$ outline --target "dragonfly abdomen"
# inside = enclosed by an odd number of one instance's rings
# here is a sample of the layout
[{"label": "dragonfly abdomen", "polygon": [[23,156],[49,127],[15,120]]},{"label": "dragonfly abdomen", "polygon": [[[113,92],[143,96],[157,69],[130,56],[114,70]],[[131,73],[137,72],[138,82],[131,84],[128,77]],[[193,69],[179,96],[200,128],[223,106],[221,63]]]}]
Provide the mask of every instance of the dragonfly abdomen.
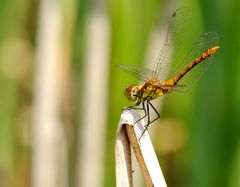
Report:
[{"label": "dragonfly abdomen", "polygon": [[173,77],[171,82],[174,84],[175,84],[187,73],[192,69],[198,64],[203,61],[207,58],[210,57],[215,54],[218,49],[221,47],[217,46],[214,46],[216,47],[212,47],[208,49],[197,58],[183,70],[177,75],[174,77]]}]

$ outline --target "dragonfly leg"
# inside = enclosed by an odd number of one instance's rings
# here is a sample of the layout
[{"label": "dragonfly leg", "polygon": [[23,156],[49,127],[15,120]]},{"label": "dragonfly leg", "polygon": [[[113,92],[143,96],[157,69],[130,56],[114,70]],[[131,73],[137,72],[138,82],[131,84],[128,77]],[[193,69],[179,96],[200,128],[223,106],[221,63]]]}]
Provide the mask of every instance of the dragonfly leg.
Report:
[{"label": "dragonfly leg", "polygon": [[144,104],[144,108],[145,116],[144,114],[143,118],[140,119],[140,120],[146,117],[147,115],[148,118],[147,123],[144,127],[144,129],[139,139],[140,142],[140,140],[145,132],[146,132],[147,129],[148,131],[148,127],[150,123],[149,107],[149,103],[147,100],[147,104],[146,102],[147,106],[147,109]]},{"label": "dragonfly leg", "polygon": [[135,104],[128,107],[123,108],[122,110],[131,110],[132,109],[143,110],[143,108],[141,108],[137,107],[141,104],[141,100],[140,100],[135,103]]},{"label": "dragonfly leg", "polygon": [[[147,116],[147,113],[145,105],[145,101],[140,101],[142,100],[139,101],[135,104],[131,106],[125,108],[122,110],[143,110],[144,112],[144,116],[143,116],[133,123],[135,124],[143,119]],[[142,107],[137,107],[141,104],[142,102]]]},{"label": "dragonfly leg", "polygon": [[[129,110],[135,109],[133,110],[142,110],[144,111],[144,115],[136,121],[135,120],[134,125],[146,117],[149,119],[147,119],[147,123],[144,127],[144,129],[139,139],[140,140],[143,135],[148,129],[149,125],[160,117],[159,113],[158,112],[150,102],[151,101],[147,101],[145,104],[145,101],[141,101],[141,100],[139,101],[135,104],[126,108],[123,108]],[[153,108],[153,109],[157,115],[157,117],[151,121],[149,113],[150,109],[150,107]],[[142,103],[142,107],[137,107],[141,104],[139,103]]]},{"label": "dragonfly leg", "polygon": [[157,115],[157,117],[151,121],[150,118],[149,111],[149,107],[148,110],[148,117],[149,115],[148,120],[147,126],[146,124],[145,127],[148,128],[148,126],[159,118],[160,118],[160,115],[156,109],[150,101],[146,104],[151,107]]},{"label": "dragonfly leg", "polygon": [[156,109],[152,104],[149,100],[148,105],[150,105],[157,115],[157,117],[151,121],[149,123],[147,127],[152,123],[158,119],[160,118],[160,114],[159,113]]},{"label": "dragonfly leg", "polygon": [[[145,115],[146,113],[145,118],[147,115],[148,118],[147,123],[144,127],[144,130],[141,135],[139,139],[140,140],[143,135],[148,129],[149,125],[155,121],[159,118],[160,118],[160,115],[156,109],[149,100],[148,102],[147,100],[147,109],[145,111]],[[151,121],[150,119],[149,110],[149,106],[154,110],[157,115],[157,117]]]},{"label": "dragonfly leg", "polygon": [[[147,115],[145,104],[145,102],[140,100],[137,102],[137,103],[131,106],[125,108],[122,110],[143,110],[144,112],[144,116],[143,116],[136,121],[135,120],[134,125],[146,117]],[[141,104],[142,102],[142,107],[137,107]]]},{"label": "dragonfly leg", "polygon": [[136,109],[145,111],[144,112],[144,116],[143,116],[137,120],[134,124],[138,123],[140,121],[146,117],[147,115],[146,106],[145,108],[145,103],[146,102],[142,101],[142,108],[136,108]]}]

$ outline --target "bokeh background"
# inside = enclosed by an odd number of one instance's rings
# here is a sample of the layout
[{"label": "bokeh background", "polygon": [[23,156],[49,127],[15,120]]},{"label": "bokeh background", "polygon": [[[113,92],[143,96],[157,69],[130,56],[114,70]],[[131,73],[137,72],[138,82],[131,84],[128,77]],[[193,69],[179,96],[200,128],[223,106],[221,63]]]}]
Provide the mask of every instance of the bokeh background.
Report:
[{"label": "bokeh background", "polygon": [[[240,0],[214,1],[201,0],[197,1],[129,0],[90,1],[84,0],[1,0],[0,5],[0,187],[40,187],[115,186],[114,149],[116,132],[122,108],[131,104],[123,97],[124,87],[138,80],[114,67],[118,64],[127,64],[151,67],[153,61],[162,44],[170,16],[178,7],[187,6],[191,11],[191,22],[186,26],[197,36],[206,31],[215,31],[219,33],[221,47],[208,70],[192,89],[185,93],[166,96],[160,100],[161,119],[151,126],[149,130],[168,186],[191,187],[216,187],[220,186],[233,187],[240,186],[240,37]],[[144,186],[137,164],[134,168],[134,186]],[[190,41],[190,36],[184,38],[183,46]]]}]

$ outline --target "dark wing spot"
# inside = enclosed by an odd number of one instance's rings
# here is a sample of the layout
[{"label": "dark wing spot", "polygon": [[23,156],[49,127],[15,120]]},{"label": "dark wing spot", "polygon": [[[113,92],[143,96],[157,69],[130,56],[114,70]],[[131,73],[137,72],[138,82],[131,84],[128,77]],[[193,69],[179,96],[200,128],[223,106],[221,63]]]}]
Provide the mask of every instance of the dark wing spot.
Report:
[{"label": "dark wing spot", "polygon": [[176,10],[172,15],[172,17],[175,17],[176,15]]}]

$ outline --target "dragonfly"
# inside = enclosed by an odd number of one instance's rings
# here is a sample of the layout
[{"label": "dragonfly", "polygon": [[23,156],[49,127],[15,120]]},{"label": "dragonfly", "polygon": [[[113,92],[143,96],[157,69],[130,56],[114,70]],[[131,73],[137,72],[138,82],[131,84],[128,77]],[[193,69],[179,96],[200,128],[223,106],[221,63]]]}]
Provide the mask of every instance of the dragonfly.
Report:
[{"label": "dragonfly", "polygon": [[[130,101],[135,103],[129,107],[123,108],[129,110],[144,110],[144,115],[133,124],[135,124],[147,117],[147,121],[140,139],[147,129],[148,130],[149,125],[158,119],[160,115],[156,108],[152,105],[151,101],[167,94],[173,93],[176,91],[185,91],[198,80],[202,73],[206,71],[209,65],[212,60],[212,56],[218,51],[220,47],[218,43],[219,40],[217,32],[211,32],[203,33],[197,41],[192,46],[188,53],[184,56],[181,55],[184,44],[183,33],[187,25],[190,16],[188,8],[184,7],[176,10],[172,15],[166,36],[162,47],[157,58],[156,59],[152,69],[134,66],[126,64],[122,64],[116,65],[121,69],[142,81],[140,85],[133,84],[126,88],[124,92],[125,97]],[[164,77],[165,73],[169,68],[171,61],[177,61],[177,66],[176,71]],[[150,109],[156,113],[156,117],[153,119],[150,118]]]}]

